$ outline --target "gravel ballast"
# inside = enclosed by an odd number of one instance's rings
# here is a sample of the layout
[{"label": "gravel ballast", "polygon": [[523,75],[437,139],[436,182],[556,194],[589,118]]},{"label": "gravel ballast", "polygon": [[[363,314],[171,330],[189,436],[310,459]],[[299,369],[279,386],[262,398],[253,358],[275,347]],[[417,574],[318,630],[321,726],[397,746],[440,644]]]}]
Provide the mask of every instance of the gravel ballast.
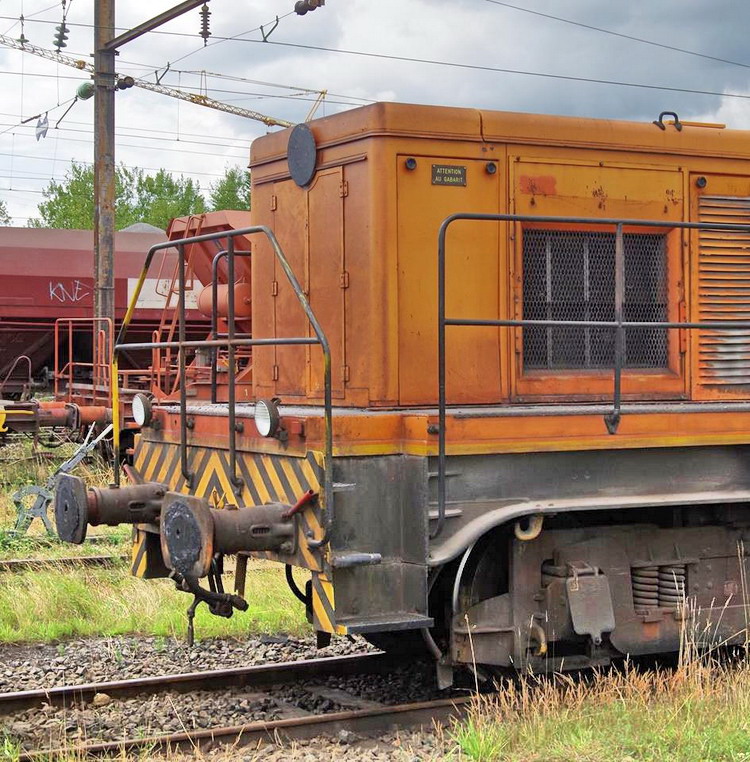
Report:
[{"label": "gravel ballast", "polygon": [[[364,738],[344,733],[331,737],[321,737],[308,741],[300,741],[287,744],[263,744],[256,749],[240,748],[228,751],[219,748],[203,753],[203,758],[217,762],[328,762],[332,760],[339,762],[424,762],[460,760],[453,743],[440,731],[423,730],[419,731],[402,731],[385,734],[377,738]],[[186,762],[188,757],[171,757],[170,762]]]},{"label": "gravel ballast", "polygon": [[[237,688],[186,693],[170,692],[151,697],[116,699],[100,695],[93,701],[67,708],[47,706],[3,717],[3,730],[25,749],[66,748],[79,744],[290,718],[298,714],[343,711],[354,707],[337,702],[336,697],[344,694],[384,704],[424,701],[443,696],[435,686],[433,664],[411,662],[387,675],[360,675],[320,678],[259,691]],[[189,649],[183,641],[174,639],[125,637],[75,640],[53,645],[0,645],[0,692],[163,675],[360,653],[374,649],[361,639],[335,638],[328,648],[317,650],[314,639],[267,636],[241,641],[226,639],[206,639]],[[234,750],[232,760],[298,760],[302,762],[335,759],[371,762],[379,760],[443,760],[448,752],[442,734],[429,731],[388,734],[372,739],[359,737],[345,730],[333,737]],[[201,752],[204,758],[228,760],[229,749],[219,745]],[[329,690],[335,698],[325,696]]]},{"label": "gravel ballast", "polygon": [[[413,662],[399,667],[386,675],[331,676],[285,684],[260,691],[243,688],[234,688],[184,693],[172,691],[151,696],[117,699],[100,692],[90,701],[66,707],[45,706],[10,714],[3,718],[4,732],[25,749],[66,748],[80,744],[112,741],[227,726],[240,726],[244,724],[361,708],[357,702],[373,706],[425,701],[439,696],[434,679],[434,666],[428,663]],[[356,737],[347,731],[340,731],[334,742],[340,745],[356,744]]]},{"label": "gravel ballast", "polygon": [[66,641],[58,644],[0,645],[0,692],[40,689],[75,684],[100,682],[219,669],[359,653],[375,650],[361,638],[351,641],[344,637],[334,638],[327,648],[317,649],[314,638],[287,638],[283,636],[259,636],[244,640],[224,639],[206,639],[189,648],[184,641],[170,638],[142,637],[95,638]]}]

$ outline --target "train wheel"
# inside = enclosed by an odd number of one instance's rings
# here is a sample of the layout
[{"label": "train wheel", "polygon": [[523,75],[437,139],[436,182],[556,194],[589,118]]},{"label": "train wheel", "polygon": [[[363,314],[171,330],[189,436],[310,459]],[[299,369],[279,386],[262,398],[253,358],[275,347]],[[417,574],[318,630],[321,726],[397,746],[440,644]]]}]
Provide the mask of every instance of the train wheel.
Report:
[{"label": "train wheel", "polygon": [[456,606],[456,613],[465,611],[481,601],[508,592],[509,588],[509,567],[508,563],[511,538],[509,528],[501,527],[491,531],[479,539],[474,546],[467,550],[457,572],[459,576],[457,587],[454,580],[454,585],[451,591],[451,609]]}]

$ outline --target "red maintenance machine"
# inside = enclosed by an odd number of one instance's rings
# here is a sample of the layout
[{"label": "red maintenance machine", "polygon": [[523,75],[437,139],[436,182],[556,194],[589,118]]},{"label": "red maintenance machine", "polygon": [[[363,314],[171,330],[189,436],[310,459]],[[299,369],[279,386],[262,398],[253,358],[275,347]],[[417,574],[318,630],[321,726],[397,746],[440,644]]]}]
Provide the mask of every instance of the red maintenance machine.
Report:
[{"label": "red maintenance machine", "polygon": [[[113,332],[107,329],[107,319],[93,319],[92,231],[0,228],[0,265],[8,285],[0,299],[0,397],[5,429],[17,432],[35,432],[40,429],[58,428],[76,431],[94,422],[104,423],[112,419],[111,366]],[[167,233],[120,231],[115,235],[115,329],[119,329],[138,282],[144,251],[159,243],[197,233],[247,225],[250,215],[240,212],[215,212],[173,220]],[[142,342],[168,340],[176,334],[177,257],[173,247],[164,248],[148,277],[142,284],[129,321],[130,332]],[[147,350],[124,352],[120,361],[121,403],[126,404],[138,390],[159,398],[175,393],[176,353]],[[194,245],[187,254],[185,336],[192,341],[205,338],[209,330],[208,315],[199,311],[199,295],[211,277],[211,254]],[[32,398],[36,392],[52,392],[54,400],[41,402]],[[133,425],[126,409],[122,409],[129,428]]]}]

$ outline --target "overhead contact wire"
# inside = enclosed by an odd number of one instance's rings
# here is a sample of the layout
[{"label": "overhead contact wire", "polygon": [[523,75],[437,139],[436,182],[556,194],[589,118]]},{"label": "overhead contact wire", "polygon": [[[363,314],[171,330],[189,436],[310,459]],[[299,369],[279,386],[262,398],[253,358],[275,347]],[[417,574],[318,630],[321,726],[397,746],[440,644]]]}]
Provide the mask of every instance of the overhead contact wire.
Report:
[{"label": "overhead contact wire", "polygon": [[[276,40],[262,40],[250,39],[238,36],[224,37],[214,35],[215,45],[219,42],[232,41],[318,51],[369,58],[448,67],[465,70],[482,71],[581,83],[679,93],[750,100],[750,94],[728,92],[643,83],[638,83],[589,77],[583,77],[492,66],[406,56],[344,49],[298,43],[284,42]],[[158,30],[148,33],[169,36],[194,37],[188,33],[172,32]],[[35,19],[34,23],[54,23]],[[79,24],[76,26],[93,27],[93,25]],[[11,17],[1,17],[9,20]]]},{"label": "overhead contact wire", "polygon": [[718,62],[745,68],[750,68],[750,64],[740,62],[694,51],[626,34],[553,15],[515,5],[499,0],[485,0],[496,5],[564,23],[605,34],[667,50]]}]

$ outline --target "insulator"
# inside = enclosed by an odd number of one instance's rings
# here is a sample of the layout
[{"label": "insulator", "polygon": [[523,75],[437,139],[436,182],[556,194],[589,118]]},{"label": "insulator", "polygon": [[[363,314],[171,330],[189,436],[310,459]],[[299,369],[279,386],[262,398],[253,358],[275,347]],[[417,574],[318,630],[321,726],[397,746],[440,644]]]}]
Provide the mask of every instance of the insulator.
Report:
[{"label": "insulator", "polygon": [[209,20],[211,15],[208,6],[204,3],[200,10],[201,22],[201,28],[200,35],[204,41],[204,46],[206,45],[211,33],[210,32]]},{"label": "insulator", "polygon": [[84,101],[90,99],[95,93],[96,88],[93,82],[87,81],[84,82],[77,88],[76,93],[77,98]]},{"label": "insulator", "polygon": [[20,14],[19,20],[21,27],[21,33],[18,41],[21,45],[25,45],[29,41],[24,32],[24,24],[25,20],[23,14]]},{"label": "insulator", "polygon": [[320,7],[325,5],[325,0],[299,0],[295,3],[294,10],[298,15],[305,15],[309,11],[313,11]]},{"label": "insulator", "polygon": [[54,43],[58,51],[62,48],[67,47],[66,41],[69,35],[69,31],[64,21],[62,24],[55,27],[56,31],[54,39]]},{"label": "insulator", "polygon": [[663,566],[659,568],[658,581],[658,589],[659,607],[673,610],[679,608],[680,604],[684,602],[685,598],[686,582],[686,568],[684,564]]},{"label": "insulator", "polygon": [[631,568],[631,579],[634,607],[637,612],[641,613],[649,610],[658,608],[659,604],[659,568],[656,566]]}]

